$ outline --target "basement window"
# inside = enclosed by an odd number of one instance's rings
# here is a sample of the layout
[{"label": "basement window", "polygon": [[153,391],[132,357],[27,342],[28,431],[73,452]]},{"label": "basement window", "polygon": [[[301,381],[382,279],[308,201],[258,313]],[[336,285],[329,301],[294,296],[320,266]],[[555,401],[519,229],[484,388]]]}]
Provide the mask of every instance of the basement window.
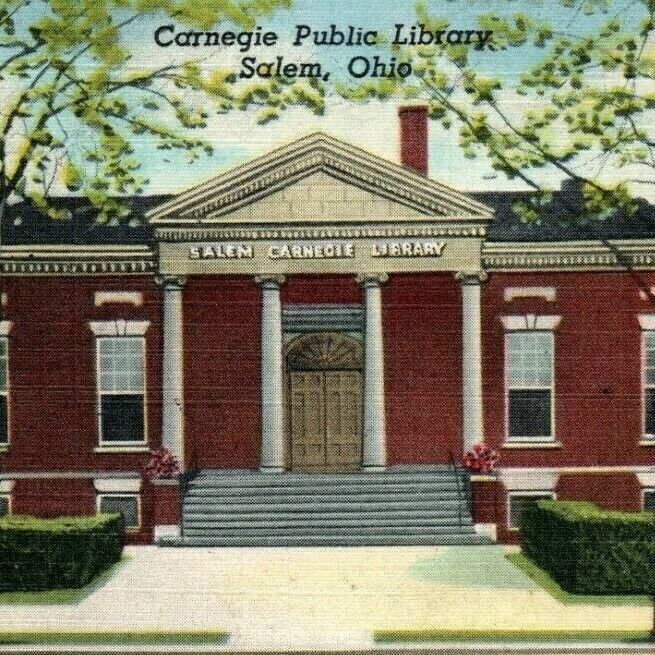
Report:
[{"label": "basement window", "polygon": [[655,511],[655,489],[652,488],[642,490],[642,509],[646,511]]},{"label": "basement window", "polygon": [[7,516],[10,512],[10,496],[7,494],[0,494],[0,516]]},{"label": "basement window", "polygon": [[98,513],[118,513],[123,517],[124,525],[126,530],[137,530],[140,526],[140,500],[138,495],[134,494],[99,494],[97,498],[97,507]]}]

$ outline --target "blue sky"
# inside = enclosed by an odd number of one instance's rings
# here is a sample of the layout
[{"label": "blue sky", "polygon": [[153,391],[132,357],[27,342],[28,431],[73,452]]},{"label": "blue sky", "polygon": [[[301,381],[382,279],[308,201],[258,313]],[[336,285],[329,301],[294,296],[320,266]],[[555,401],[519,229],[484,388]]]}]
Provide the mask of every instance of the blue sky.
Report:
[{"label": "blue sky", "polygon": [[[214,118],[201,135],[215,146],[215,154],[190,165],[175,153],[152,150],[145,141],[140,143],[138,155],[143,162],[143,171],[151,180],[147,193],[175,192],[215,174],[228,167],[313,130],[321,129],[395,161],[398,146],[397,139],[396,102],[353,105],[337,98],[328,100],[325,117],[313,117],[301,109],[289,110],[277,121],[262,127],[256,124],[252,115],[241,112]],[[301,23],[316,29],[327,29],[332,22],[342,29],[350,25],[391,33],[395,23],[413,24],[416,20],[413,0],[380,1],[370,0],[295,0],[291,9],[278,11],[258,22],[263,28],[275,31],[280,35],[280,47],[256,54],[268,58],[280,53],[296,61],[318,60],[337,77],[354,53],[352,47],[290,48],[295,25]],[[610,0],[607,11],[588,15],[576,8],[567,8],[556,0],[437,0],[426,3],[431,14],[449,19],[451,29],[475,29],[477,14],[488,13],[510,16],[517,12],[550,21],[562,31],[582,34],[617,14],[627,25],[634,25],[643,12],[642,0]],[[521,185],[494,174],[484,159],[469,160],[459,151],[456,132],[445,130],[434,122],[430,129],[430,176],[463,189],[519,189]],[[168,58],[184,59],[193,56],[203,57],[205,68],[238,63],[243,55],[234,47],[228,53],[225,48],[158,48],[151,35],[159,24],[172,21],[153,18],[132,25],[126,41],[135,52],[135,65],[160,65]],[[530,46],[509,52],[482,52],[475,55],[477,68],[510,81],[542,56],[543,50]],[[554,187],[560,184],[555,173],[546,181]],[[228,29],[229,25],[218,25],[218,31]]]}]

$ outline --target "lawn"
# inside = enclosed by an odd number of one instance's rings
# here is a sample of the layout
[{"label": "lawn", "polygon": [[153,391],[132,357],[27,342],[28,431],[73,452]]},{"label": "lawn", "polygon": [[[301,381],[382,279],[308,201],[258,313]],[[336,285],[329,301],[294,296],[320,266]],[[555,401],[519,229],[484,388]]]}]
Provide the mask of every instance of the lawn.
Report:
[{"label": "lawn", "polygon": [[124,555],[120,560],[101,573],[84,587],[68,589],[58,589],[42,591],[0,591],[0,605],[7,604],[33,604],[37,605],[50,604],[77,604],[103,585],[114,576],[118,569],[130,559]]},{"label": "lawn", "polygon": [[229,633],[222,631],[189,631],[169,632],[147,631],[114,632],[56,631],[38,632],[19,631],[13,632],[0,632],[0,645],[149,645],[196,645],[203,644],[224,645],[229,640]]},{"label": "lawn", "polygon": [[375,643],[408,643],[453,642],[548,642],[556,643],[565,642],[646,643],[650,638],[650,632],[643,630],[514,630],[459,629],[455,630],[433,629],[414,629],[396,630],[376,630],[373,634]]},{"label": "lawn", "polygon": [[653,602],[648,596],[636,595],[589,595],[573,594],[566,591],[544,570],[538,566],[529,558],[520,552],[505,554],[506,559],[520,569],[542,588],[559,601],[566,604],[624,605],[633,605],[640,606],[649,605]]}]

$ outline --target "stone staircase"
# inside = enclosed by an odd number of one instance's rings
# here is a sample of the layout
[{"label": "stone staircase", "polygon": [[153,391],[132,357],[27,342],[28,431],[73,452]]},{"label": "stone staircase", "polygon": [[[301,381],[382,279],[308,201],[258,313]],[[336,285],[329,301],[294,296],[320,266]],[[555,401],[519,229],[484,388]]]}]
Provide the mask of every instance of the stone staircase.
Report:
[{"label": "stone staircase", "polygon": [[161,545],[180,546],[322,546],[482,544],[489,541],[475,533],[469,506],[467,472],[450,466],[398,466],[380,473],[300,474],[264,474],[253,471],[202,470],[188,481],[182,499],[182,537],[160,540]]}]

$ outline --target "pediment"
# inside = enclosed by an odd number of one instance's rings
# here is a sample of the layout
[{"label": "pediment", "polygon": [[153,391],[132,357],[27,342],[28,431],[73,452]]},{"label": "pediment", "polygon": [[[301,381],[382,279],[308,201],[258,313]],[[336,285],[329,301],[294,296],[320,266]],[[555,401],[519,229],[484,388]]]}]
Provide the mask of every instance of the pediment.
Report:
[{"label": "pediment", "polygon": [[171,227],[258,224],[333,224],[359,222],[419,221],[426,220],[489,221],[494,210],[450,187],[322,133],[314,133],[217,176],[204,183],[183,192],[148,213],[147,217],[152,224]]}]

